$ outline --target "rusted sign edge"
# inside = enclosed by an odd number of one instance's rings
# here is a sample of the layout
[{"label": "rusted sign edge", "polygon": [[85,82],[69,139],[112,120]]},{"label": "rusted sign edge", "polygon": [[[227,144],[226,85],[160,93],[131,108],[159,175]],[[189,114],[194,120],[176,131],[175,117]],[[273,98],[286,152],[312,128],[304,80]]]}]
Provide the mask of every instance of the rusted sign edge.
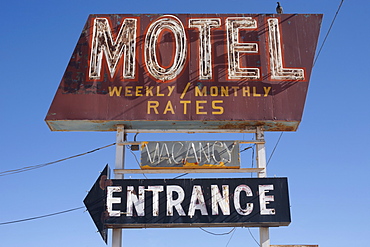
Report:
[{"label": "rusted sign edge", "polygon": [[112,121],[100,120],[96,121],[88,120],[45,120],[51,131],[116,131],[118,125],[125,125],[125,131],[129,133],[134,133],[138,132],[143,133],[148,133],[166,131],[166,132],[171,131],[178,133],[187,133],[191,132],[208,133],[228,133],[232,132],[239,133],[254,132],[257,127],[262,126],[265,131],[296,131],[301,121],[266,121],[262,124],[261,121],[182,121],[148,121],[144,122],[140,121],[128,121],[122,120]]}]

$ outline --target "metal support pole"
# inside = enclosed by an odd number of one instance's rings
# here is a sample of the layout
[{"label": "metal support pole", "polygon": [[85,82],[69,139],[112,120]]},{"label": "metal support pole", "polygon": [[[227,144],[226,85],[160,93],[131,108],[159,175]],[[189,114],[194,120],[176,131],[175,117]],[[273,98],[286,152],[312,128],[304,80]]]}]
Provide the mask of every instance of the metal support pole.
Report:
[{"label": "metal support pole", "polygon": [[[125,132],[124,127],[123,125],[119,125],[117,126],[116,139],[116,154],[115,165],[115,169],[124,169],[125,149],[126,145],[118,145],[118,143],[123,143],[125,140]],[[113,229],[112,232],[112,247],[121,247],[122,245],[122,229],[118,228],[119,229]],[[122,179],[124,178],[124,174],[118,173],[114,173],[114,178],[117,179]]]},{"label": "metal support pole", "polygon": [[267,177],[266,166],[266,152],[264,142],[264,133],[261,127],[257,127],[256,136],[256,140],[263,140],[263,142],[260,142],[256,144],[256,148],[257,150],[256,154],[257,168],[261,168],[265,170],[259,172],[258,175],[259,178],[263,178]]},{"label": "metal support pole", "polygon": [[[257,153],[256,157],[257,163],[257,168],[262,168],[263,170],[262,171],[258,173],[258,178],[263,178],[267,177],[266,166],[266,152],[264,142],[261,142],[256,144]],[[261,227],[259,228],[260,236],[260,247],[270,247],[269,228],[267,227]],[[262,140],[264,141],[264,133],[262,127],[257,127],[256,136],[256,140]]]},{"label": "metal support pole", "polygon": [[260,227],[260,247],[270,247],[269,229],[268,227],[267,227]]}]

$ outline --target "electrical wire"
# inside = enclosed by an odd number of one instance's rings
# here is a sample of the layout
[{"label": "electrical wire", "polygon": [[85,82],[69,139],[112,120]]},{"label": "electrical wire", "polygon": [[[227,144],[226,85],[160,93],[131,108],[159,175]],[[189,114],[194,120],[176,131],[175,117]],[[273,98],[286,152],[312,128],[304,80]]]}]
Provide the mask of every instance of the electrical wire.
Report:
[{"label": "electrical wire", "polygon": [[184,173],[182,174],[177,176],[172,179],[177,179],[183,176],[188,175],[188,173]]},{"label": "electrical wire", "polygon": [[34,217],[18,220],[6,222],[0,223],[0,225],[4,225],[16,223],[27,221],[35,220],[38,219],[48,217],[57,215],[74,211],[85,208],[86,207],[82,206],[80,207],[71,209],[62,211],[55,213],[45,215],[41,216]]},{"label": "electrical wire", "polygon": [[267,167],[269,163],[277,147],[284,132],[281,132],[281,133],[273,149],[272,153],[271,153],[266,165]]},{"label": "electrical wire", "polygon": [[201,227],[198,229],[200,229],[205,232],[209,234],[218,236],[227,235],[233,232],[236,228],[237,227],[235,227],[228,232],[224,233],[214,233],[206,230]]},{"label": "electrical wire", "polygon": [[[117,143],[113,143],[108,145],[83,153],[72,156],[62,159],[55,161],[37,165],[25,167],[17,169],[0,172],[0,176],[10,175],[27,171],[44,167],[53,164],[61,162],[70,159],[78,157],[95,152],[102,149],[115,145]],[[41,216],[34,217],[18,220],[0,223],[0,225],[4,225],[22,222],[53,216],[61,214],[70,212],[84,208],[85,207],[77,207],[79,208],[75,208],[58,212]],[[207,233],[214,235],[226,235],[231,233],[235,231],[235,226],[233,229],[226,233],[222,233],[218,234],[217,233],[213,233],[202,228],[199,228],[202,230]],[[134,157],[137,163],[139,164],[138,160],[136,156],[132,151],[131,148],[130,150]],[[274,152],[280,140],[282,134],[281,134],[273,152]],[[187,173],[178,176],[173,179],[175,179],[187,175]],[[242,150],[241,152],[245,151],[253,147],[251,146]],[[232,234],[227,244],[228,245],[233,235],[234,234]],[[271,159],[273,153],[272,153],[269,160]],[[147,177],[143,174],[146,179]]]},{"label": "electrical wire", "polygon": [[314,61],[313,66],[314,66],[323,48],[324,44],[325,44],[329,34],[330,33],[336,19],[337,15],[338,15],[344,1],[345,0],[341,0],[341,1],[338,8],[336,13],[327,32],[323,42]]},{"label": "electrical wire", "polygon": [[[251,168],[255,167],[254,166],[255,156],[255,146],[256,146],[255,144],[252,148],[251,161]],[[251,179],[253,177],[253,173],[250,173]]]},{"label": "electrical wire", "polygon": [[259,242],[257,241],[250,230],[250,229],[248,226],[248,230],[251,236],[258,246],[260,246]]},{"label": "electrical wire", "polygon": [[[0,172],[0,176],[3,176],[15,174],[32,170],[44,167],[50,165],[54,164],[74,158],[78,157],[95,152],[102,149],[115,145],[116,143],[110,144],[87,152],[72,156],[66,158],[43,164],[36,165],[32,166],[29,166],[17,169]],[[22,222],[34,220],[47,217],[53,216],[70,212],[84,208],[86,207],[81,207],[75,208],[54,213],[41,216],[34,217],[18,220],[0,223],[0,225],[4,225]],[[317,60],[319,57],[329,35],[331,31],[337,17],[344,1],[345,0],[341,0],[335,15],[327,32],[323,42],[314,61],[313,66],[315,65]],[[210,232],[202,228],[199,228],[207,233],[214,235],[225,235],[233,233],[230,238],[226,246],[228,245],[234,233],[236,228],[234,227],[230,232],[218,234]],[[283,132],[282,132],[268,160],[267,165],[268,165],[279,143],[282,136]],[[249,227],[248,230],[255,242],[259,245],[257,241],[251,233]],[[186,175],[186,173],[176,177],[177,178]],[[137,159],[135,154],[133,154],[137,162],[139,163]],[[249,147],[241,151],[242,152],[252,147]],[[146,177],[145,174],[142,175]]]},{"label": "electrical wire", "polygon": [[29,166],[17,169],[0,172],[0,176],[3,176],[15,174],[32,170],[40,168],[57,163],[70,159],[78,157],[95,152],[102,149],[115,145],[117,143],[113,143],[93,150],[83,153],[72,156],[66,158],[43,164],[36,165],[32,166]]},{"label": "electrical wire", "polygon": [[[136,156],[130,148],[128,148],[134,157],[136,161],[140,168],[140,163],[137,158]],[[144,179],[148,179],[146,175],[144,174],[146,173],[142,173],[142,175],[146,178]]]},{"label": "electrical wire", "polygon": [[240,153],[252,148],[252,146],[248,146],[250,147],[244,148],[244,149],[240,151]]},{"label": "electrical wire", "polygon": [[[134,157],[136,161],[137,165],[138,163],[139,168],[141,167],[140,162],[139,163],[138,159],[132,150],[130,146],[127,146],[127,148],[131,153]],[[139,133],[140,132],[137,132],[134,137],[134,142],[138,141],[137,140],[137,137]],[[144,179],[148,179],[146,175],[144,174],[146,173],[142,173],[142,175],[146,178]]]},{"label": "electrical wire", "polygon": [[226,247],[228,246],[230,242],[233,237],[233,236],[237,229],[235,227],[235,229],[232,233],[226,245]]}]

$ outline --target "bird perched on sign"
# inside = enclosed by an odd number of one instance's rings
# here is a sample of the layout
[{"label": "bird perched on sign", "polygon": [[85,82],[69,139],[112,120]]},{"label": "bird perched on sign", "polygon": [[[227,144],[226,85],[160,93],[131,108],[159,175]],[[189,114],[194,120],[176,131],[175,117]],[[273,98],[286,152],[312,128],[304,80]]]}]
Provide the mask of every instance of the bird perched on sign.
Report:
[{"label": "bird perched on sign", "polygon": [[278,4],[276,8],[276,12],[279,14],[282,14],[283,13],[283,9],[281,5],[280,6],[280,2],[277,2],[277,4]]}]

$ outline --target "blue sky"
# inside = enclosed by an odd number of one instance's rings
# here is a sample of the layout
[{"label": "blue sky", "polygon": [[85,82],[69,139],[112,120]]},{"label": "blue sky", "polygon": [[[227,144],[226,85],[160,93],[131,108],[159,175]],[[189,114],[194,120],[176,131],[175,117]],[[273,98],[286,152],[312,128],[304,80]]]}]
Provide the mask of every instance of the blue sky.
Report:
[{"label": "blue sky", "polygon": [[[369,0],[345,1],[312,72],[311,79],[302,122],[296,132],[284,133],[268,166],[268,176],[288,177],[292,220],[289,227],[270,228],[271,244],[317,244],[330,247],[366,246],[370,214],[366,207],[370,204],[369,190],[370,183],[368,178],[370,159],[367,155],[370,147],[369,80],[370,76],[368,20]],[[0,49],[0,70],[2,77],[0,96],[0,125],[1,161],[0,172],[45,163],[88,151],[115,142],[115,132],[51,132],[44,121],[45,116],[89,14],[138,13],[275,13],[276,1],[267,0],[255,1],[246,0],[214,1],[118,1],[20,1],[14,0],[2,4],[2,13]],[[115,147],[110,147],[97,152],[35,170],[7,176],[0,176],[0,223],[49,214],[83,206],[83,200],[106,163],[114,167]],[[19,223],[0,225],[1,246],[105,246],[88,213],[81,210],[46,218]],[[123,230],[123,246],[140,245],[163,246],[257,246],[251,234],[259,241],[258,228],[239,228],[230,235],[214,236],[194,227],[194,229],[149,229]],[[317,1],[282,1],[285,13],[323,13],[324,17],[319,41],[321,45],[339,5],[341,0]],[[137,140],[208,139],[225,139],[225,135],[195,134],[139,134]],[[269,158],[281,132],[266,134],[266,150]],[[139,168],[131,153],[126,152],[126,163],[128,168]],[[244,134],[227,135],[227,139],[250,139],[252,135]],[[229,232],[232,228],[207,228],[210,232],[219,233]],[[244,160],[249,167],[251,153],[245,152]],[[132,178],[142,178],[142,175],[132,175]],[[156,178],[160,175],[148,175],[149,178]],[[163,175],[170,178],[175,175]],[[129,140],[134,138],[130,133]]]}]

